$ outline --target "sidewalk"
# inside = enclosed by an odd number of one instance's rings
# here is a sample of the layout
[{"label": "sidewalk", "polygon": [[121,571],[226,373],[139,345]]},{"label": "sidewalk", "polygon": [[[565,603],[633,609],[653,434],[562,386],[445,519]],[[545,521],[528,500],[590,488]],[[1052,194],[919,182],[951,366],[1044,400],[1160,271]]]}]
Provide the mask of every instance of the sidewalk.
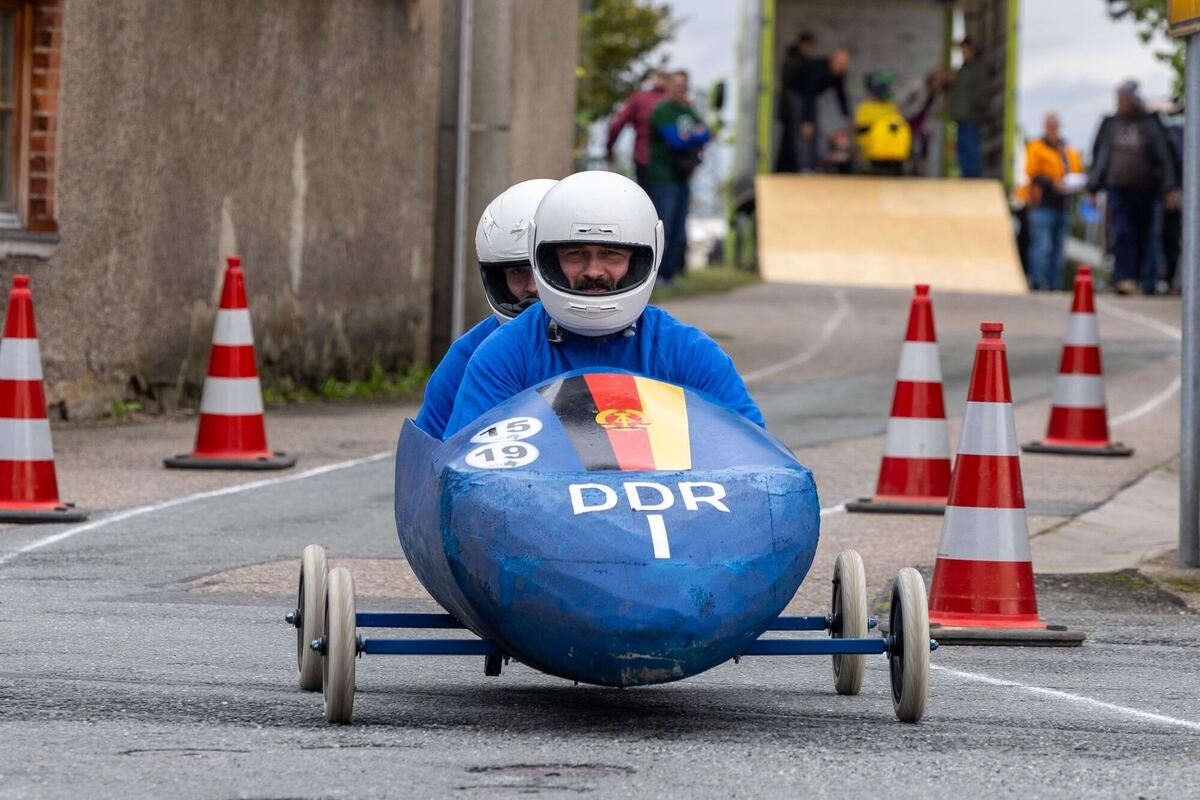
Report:
[{"label": "sidewalk", "polygon": [[273,449],[299,455],[295,468],[276,472],[235,472],[165,469],[162,458],[192,450],[198,417],[191,415],[108,423],[99,422],[55,427],[53,433],[60,497],[94,513],[143,504],[287,474],[386,451],[393,451],[404,419],[417,413],[417,403],[321,402],[268,410],[267,418],[268,443]]},{"label": "sidewalk", "polygon": [[1178,546],[1178,476],[1174,468],[1157,468],[1099,507],[1074,518],[1065,524],[1032,535],[1030,544],[1035,571],[1041,573],[1062,574],[1107,572],[1137,567],[1173,551]]}]

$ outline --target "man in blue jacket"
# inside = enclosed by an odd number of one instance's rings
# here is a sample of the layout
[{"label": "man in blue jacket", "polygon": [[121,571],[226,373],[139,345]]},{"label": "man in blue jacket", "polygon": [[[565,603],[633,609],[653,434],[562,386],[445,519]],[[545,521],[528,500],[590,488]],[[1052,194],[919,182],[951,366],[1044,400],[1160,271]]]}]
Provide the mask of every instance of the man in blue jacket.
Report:
[{"label": "man in blue jacket", "polygon": [[530,255],[541,302],[491,336],[476,350],[466,369],[446,432],[446,439],[509,397],[559,374],[581,368],[618,368],[681,385],[705,394],[764,428],[764,420],[731,360],[709,336],[648,304],[663,251],[663,227],[648,196],[635,182],[614,173],[591,171],[568,176],[549,191],[538,208],[530,234]]},{"label": "man in blue jacket", "polygon": [[493,200],[485,210],[477,226],[476,249],[485,293],[493,314],[476,325],[453,343],[431,376],[426,387],[423,405],[413,422],[430,436],[442,438],[453,407],[455,397],[469,360],[479,345],[503,324],[514,319],[537,300],[537,290],[529,260],[529,249],[526,238],[529,224],[541,199],[556,182],[548,179],[535,179],[514,185]]}]

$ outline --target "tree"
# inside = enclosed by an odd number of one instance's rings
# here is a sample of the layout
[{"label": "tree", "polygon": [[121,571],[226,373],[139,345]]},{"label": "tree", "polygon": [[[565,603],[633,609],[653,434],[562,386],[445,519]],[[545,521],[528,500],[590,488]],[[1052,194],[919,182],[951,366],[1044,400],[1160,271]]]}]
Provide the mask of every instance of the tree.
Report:
[{"label": "tree", "polygon": [[582,129],[611,113],[617,104],[636,89],[651,65],[649,58],[658,46],[671,38],[677,25],[666,5],[642,0],[590,0],[586,5],[580,21],[580,62],[578,68],[577,120]]},{"label": "tree", "polygon": [[[1130,18],[1136,23],[1141,41],[1148,44],[1159,36],[1165,36],[1169,27],[1168,18],[1168,0],[1107,0],[1109,16],[1115,20]],[[1184,85],[1184,44],[1182,39],[1171,39],[1166,50],[1156,50],[1154,54],[1156,58],[1170,65],[1174,73],[1173,94],[1178,97],[1182,96]]]}]

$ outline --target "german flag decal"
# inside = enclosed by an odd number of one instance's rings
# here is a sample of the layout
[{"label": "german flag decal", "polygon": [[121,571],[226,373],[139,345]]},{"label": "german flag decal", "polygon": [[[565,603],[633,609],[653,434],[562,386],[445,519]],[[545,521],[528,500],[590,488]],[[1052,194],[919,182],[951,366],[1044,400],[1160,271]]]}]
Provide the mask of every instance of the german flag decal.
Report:
[{"label": "german flag decal", "polygon": [[625,374],[597,374],[570,377],[540,389],[540,393],[557,415],[586,469],[593,471],[617,470],[626,471],[670,471],[691,469],[691,459],[687,410],[683,389],[669,384]]}]

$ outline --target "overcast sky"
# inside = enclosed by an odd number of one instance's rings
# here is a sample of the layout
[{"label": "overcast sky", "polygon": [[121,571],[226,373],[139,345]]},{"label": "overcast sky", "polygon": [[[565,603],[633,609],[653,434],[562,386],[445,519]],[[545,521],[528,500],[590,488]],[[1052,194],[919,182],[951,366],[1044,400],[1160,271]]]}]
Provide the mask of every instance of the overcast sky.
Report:
[{"label": "overcast sky", "polygon": [[[1139,80],[1148,99],[1165,98],[1170,89],[1171,77],[1168,68],[1153,57],[1151,46],[1142,45],[1131,22],[1114,23],[1107,17],[1105,0],[1021,0],[1020,57],[1018,68],[1018,122],[1035,136],[1040,131],[1042,116],[1051,109],[1060,113],[1066,136],[1083,149],[1088,149],[1100,116],[1112,110],[1114,86],[1128,78]],[[739,10],[742,0],[664,0],[682,22],[674,41],[665,48],[671,64],[691,71],[694,85],[702,87],[723,76],[732,87],[739,30]]]}]

